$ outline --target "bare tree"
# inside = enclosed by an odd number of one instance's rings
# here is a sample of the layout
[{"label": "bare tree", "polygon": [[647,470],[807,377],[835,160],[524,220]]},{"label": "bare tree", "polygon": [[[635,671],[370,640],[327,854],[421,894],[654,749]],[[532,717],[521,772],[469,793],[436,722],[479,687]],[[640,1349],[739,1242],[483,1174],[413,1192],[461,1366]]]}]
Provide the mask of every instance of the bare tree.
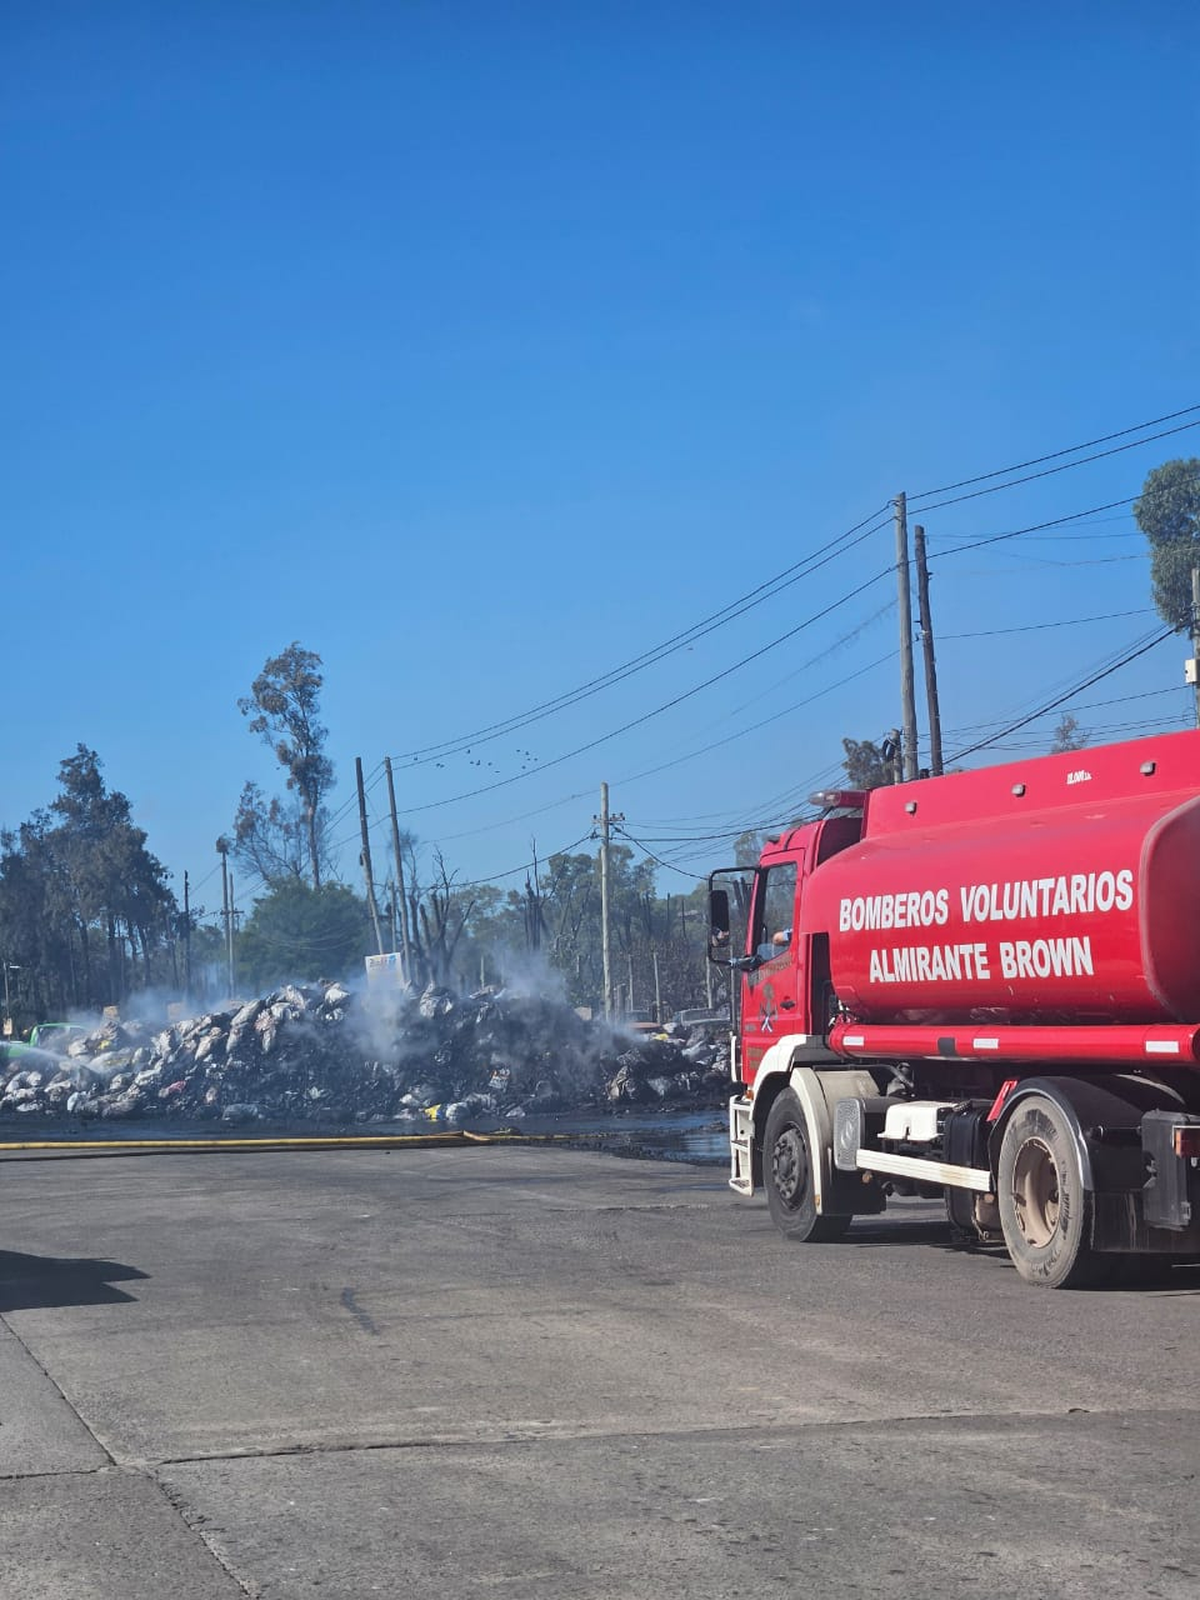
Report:
[{"label": "bare tree", "polygon": [[450,978],[454,956],[474,907],[474,900],[465,901],[454,892],[452,876],[448,874],[442,854],[439,850],[434,856],[435,880],[418,900],[417,909],[421,933],[422,951],[429,975],[437,983],[447,983]]}]

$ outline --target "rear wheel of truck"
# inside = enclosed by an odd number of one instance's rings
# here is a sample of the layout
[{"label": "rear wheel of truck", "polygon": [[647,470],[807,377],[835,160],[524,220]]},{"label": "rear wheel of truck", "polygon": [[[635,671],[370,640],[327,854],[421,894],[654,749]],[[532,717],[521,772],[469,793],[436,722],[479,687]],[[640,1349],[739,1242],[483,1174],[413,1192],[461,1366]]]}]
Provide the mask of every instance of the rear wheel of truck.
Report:
[{"label": "rear wheel of truck", "polygon": [[1032,1095],[1017,1106],[1003,1134],[999,1160],[997,1198],[1005,1244],[1018,1273],[1030,1284],[1047,1288],[1080,1288],[1095,1281],[1105,1265],[1091,1248],[1093,1212],[1092,1197],[1085,1188],[1076,1131],[1067,1113],[1047,1097]]},{"label": "rear wheel of truck", "polygon": [[763,1146],[763,1176],[772,1221],[787,1240],[794,1242],[827,1242],[843,1237],[852,1219],[845,1215],[820,1215],[816,1208],[812,1158],[802,1105],[794,1091],[788,1088],[779,1094],[768,1113]]}]

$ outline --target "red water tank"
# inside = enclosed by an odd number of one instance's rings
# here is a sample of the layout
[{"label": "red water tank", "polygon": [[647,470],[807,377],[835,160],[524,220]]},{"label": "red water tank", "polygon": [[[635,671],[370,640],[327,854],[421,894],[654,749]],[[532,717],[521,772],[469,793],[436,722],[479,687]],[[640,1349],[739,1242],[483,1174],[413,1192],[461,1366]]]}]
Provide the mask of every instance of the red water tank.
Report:
[{"label": "red water tank", "polygon": [[828,936],[833,986],[842,1005],[862,1022],[1200,1022],[1200,731],[1081,751],[877,790],[869,796],[862,838],[814,870],[802,896],[801,931]]}]

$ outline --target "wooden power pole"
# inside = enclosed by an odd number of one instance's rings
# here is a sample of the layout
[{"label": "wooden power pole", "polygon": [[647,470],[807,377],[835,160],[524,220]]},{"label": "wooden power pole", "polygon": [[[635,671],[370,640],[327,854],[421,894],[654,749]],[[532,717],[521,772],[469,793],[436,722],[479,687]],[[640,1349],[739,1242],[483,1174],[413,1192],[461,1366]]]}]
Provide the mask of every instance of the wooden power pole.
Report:
[{"label": "wooden power pole", "polygon": [[914,525],[914,555],[917,573],[919,626],[921,632],[929,723],[930,757],[930,772],[932,776],[942,775],[943,769],[939,705],[934,644],[929,595],[929,575],[927,563],[924,526]]},{"label": "wooden power pole", "polygon": [[907,530],[906,495],[902,492],[895,499],[896,558],[900,639],[901,692],[903,729],[902,755],[904,780],[911,781],[918,776],[918,759],[912,633],[911,585]]},{"label": "wooden power pole", "polygon": [[624,821],[623,814],[610,815],[608,783],[601,783],[600,814],[592,820],[600,829],[601,926],[604,1009],[606,1020],[611,1020],[613,1012],[613,992],[611,962],[610,919],[610,827],[613,822]]},{"label": "wooden power pole", "polygon": [[227,863],[229,844],[226,838],[222,837],[217,840],[216,848],[222,860],[223,917],[226,949],[228,997],[232,999],[234,984],[233,927],[233,920],[230,896],[230,886]]},{"label": "wooden power pole", "polygon": [[191,960],[191,928],[189,872],[184,870],[184,913],[183,932],[185,957],[184,966],[184,1000],[190,1006],[192,977]]},{"label": "wooden power pole", "polygon": [[361,757],[356,757],[356,777],[362,847],[362,863],[369,908],[373,924],[378,954],[384,953],[381,927],[374,889],[367,820],[364,783]]}]

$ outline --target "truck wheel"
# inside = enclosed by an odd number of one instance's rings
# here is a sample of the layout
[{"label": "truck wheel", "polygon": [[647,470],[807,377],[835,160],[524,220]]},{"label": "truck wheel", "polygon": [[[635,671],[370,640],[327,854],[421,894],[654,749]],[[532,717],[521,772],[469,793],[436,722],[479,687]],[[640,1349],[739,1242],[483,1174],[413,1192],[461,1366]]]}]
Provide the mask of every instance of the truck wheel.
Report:
[{"label": "truck wheel", "polygon": [[1092,1197],[1085,1189],[1074,1131],[1064,1111],[1046,1097],[1032,1096],[1019,1104],[1005,1130],[1000,1149],[997,1196],[1005,1244],[1018,1273],[1030,1284],[1047,1288],[1078,1288],[1095,1281],[1103,1265],[1091,1248]]},{"label": "truck wheel", "polygon": [[831,1216],[818,1214],[815,1202],[812,1159],[802,1106],[794,1090],[782,1090],[771,1106],[765,1128],[763,1155],[763,1173],[770,1214],[776,1226],[786,1239],[796,1243],[831,1241],[843,1237],[852,1219],[847,1215]]}]

